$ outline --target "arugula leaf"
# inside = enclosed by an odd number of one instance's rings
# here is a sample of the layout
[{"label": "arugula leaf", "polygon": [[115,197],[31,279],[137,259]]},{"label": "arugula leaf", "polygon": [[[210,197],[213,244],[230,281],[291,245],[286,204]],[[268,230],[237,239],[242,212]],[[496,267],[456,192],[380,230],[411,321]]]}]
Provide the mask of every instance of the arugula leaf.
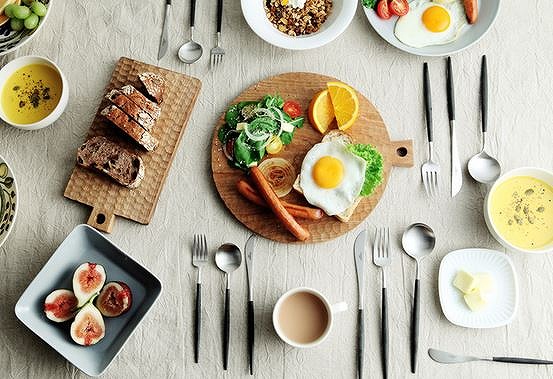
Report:
[{"label": "arugula leaf", "polygon": [[365,174],[365,178],[362,189],[359,196],[367,196],[371,195],[376,187],[382,183],[383,177],[383,160],[382,156],[378,150],[369,144],[352,144],[347,147],[350,152],[362,158],[367,162]]},{"label": "arugula leaf", "polygon": [[303,127],[304,119],[303,117],[298,117],[289,123],[291,124],[298,128],[299,128]]},{"label": "arugula leaf", "polygon": [[278,131],[279,127],[276,121],[268,117],[258,117],[249,124],[248,129],[252,132],[260,131],[265,132],[275,133]]},{"label": "arugula leaf", "polygon": [[240,122],[239,118],[240,114],[239,104],[235,104],[230,106],[225,114],[225,121],[231,128],[235,128],[239,121]]},{"label": "arugula leaf", "polygon": [[377,2],[377,0],[362,0],[362,5],[365,7],[372,9],[374,9],[375,6]]},{"label": "arugula leaf", "polygon": [[224,124],[218,131],[218,138],[222,143],[226,143],[228,132],[232,129],[228,124]]},{"label": "arugula leaf", "polygon": [[242,169],[247,170],[253,162],[259,162],[265,154],[265,148],[261,146],[263,145],[263,141],[257,142],[249,140],[244,132],[242,132],[235,141],[234,146],[234,153],[235,163],[238,167]]}]

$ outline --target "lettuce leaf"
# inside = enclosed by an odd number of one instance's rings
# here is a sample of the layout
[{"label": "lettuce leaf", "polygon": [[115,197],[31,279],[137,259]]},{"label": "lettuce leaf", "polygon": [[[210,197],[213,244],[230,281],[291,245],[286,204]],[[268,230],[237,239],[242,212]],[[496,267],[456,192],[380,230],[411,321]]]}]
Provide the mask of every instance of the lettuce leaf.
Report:
[{"label": "lettuce leaf", "polygon": [[376,187],[382,183],[383,177],[383,160],[382,156],[378,150],[369,144],[352,144],[347,147],[349,151],[365,160],[367,163],[364,183],[360,195],[363,196],[370,196]]}]

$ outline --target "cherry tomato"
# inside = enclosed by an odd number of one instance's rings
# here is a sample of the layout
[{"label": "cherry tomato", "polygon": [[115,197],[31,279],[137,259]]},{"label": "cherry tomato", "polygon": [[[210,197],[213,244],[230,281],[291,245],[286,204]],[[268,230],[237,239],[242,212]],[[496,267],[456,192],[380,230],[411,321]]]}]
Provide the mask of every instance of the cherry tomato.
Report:
[{"label": "cherry tomato", "polygon": [[391,0],[388,6],[389,6],[389,10],[392,14],[402,17],[400,16],[405,16],[409,11],[409,5],[407,1],[408,0]]},{"label": "cherry tomato", "polygon": [[289,100],[284,103],[283,108],[284,112],[288,114],[291,118],[295,118],[301,115],[302,112],[300,104],[294,101]]},{"label": "cherry tomato", "polygon": [[387,19],[391,18],[391,14],[388,7],[388,1],[386,0],[379,0],[376,11],[378,16],[382,19],[388,20]]}]

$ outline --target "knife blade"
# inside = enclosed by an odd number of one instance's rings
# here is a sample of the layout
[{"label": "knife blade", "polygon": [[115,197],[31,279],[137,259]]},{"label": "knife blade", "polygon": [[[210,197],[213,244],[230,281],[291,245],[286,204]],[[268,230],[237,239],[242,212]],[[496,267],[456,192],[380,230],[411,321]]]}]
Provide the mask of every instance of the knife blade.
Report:
[{"label": "knife blade", "polygon": [[552,365],[553,361],[531,358],[509,357],[480,357],[460,355],[454,354],[436,349],[430,348],[428,350],[429,357],[439,363],[449,364],[460,363],[464,363],[474,361],[489,361],[506,363],[525,364]]},{"label": "knife blade", "polygon": [[364,345],[364,319],[363,312],[364,304],[363,306],[364,298],[364,265],[365,247],[367,236],[367,230],[363,229],[358,235],[354,243],[354,256],[357,275],[358,287],[358,333],[357,338],[358,342],[357,351],[357,377],[360,379],[363,377],[363,367]]},{"label": "knife blade", "polygon": [[462,186],[462,177],[461,166],[459,158],[458,148],[455,127],[455,108],[454,85],[451,57],[447,57],[446,73],[447,79],[447,89],[448,111],[450,130],[451,156],[451,196],[454,197],[460,190]]},{"label": "knife blade", "polygon": [[248,327],[247,338],[248,342],[249,364],[250,375],[253,375],[254,329],[254,317],[253,294],[253,254],[256,243],[256,235],[252,234],[248,239],[245,247],[246,267],[248,283],[248,302],[247,317]]},{"label": "knife blade", "polygon": [[165,14],[164,19],[162,33],[158,51],[158,60],[162,59],[166,53],[168,49],[168,31],[170,14],[171,2],[173,0],[166,0]]}]

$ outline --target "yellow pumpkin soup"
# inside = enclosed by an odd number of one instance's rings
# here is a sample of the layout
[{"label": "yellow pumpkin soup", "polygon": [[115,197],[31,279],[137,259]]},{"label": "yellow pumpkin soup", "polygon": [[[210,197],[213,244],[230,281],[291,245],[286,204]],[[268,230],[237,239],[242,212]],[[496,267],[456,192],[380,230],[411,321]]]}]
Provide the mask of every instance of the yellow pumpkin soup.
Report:
[{"label": "yellow pumpkin soup", "polygon": [[517,176],[507,180],[499,185],[491,195],[491,215],[493,223],[501,236],[513,245],[526,250],[537,250],[549,245],[553,242],[553,187],[545,182],[530,176]]},{"label": "yellow pumpkin soup", "polygon": [[9,121],[18,124],[29,124],[37,122],[48,116],[55,108],[59,102],[62,91],[62,81],[58,72],[50,66],[43,64],[30,64],[19,69],[10,76],[5,83],[2,90],[1,101],[1,105],[4,113]]}]

